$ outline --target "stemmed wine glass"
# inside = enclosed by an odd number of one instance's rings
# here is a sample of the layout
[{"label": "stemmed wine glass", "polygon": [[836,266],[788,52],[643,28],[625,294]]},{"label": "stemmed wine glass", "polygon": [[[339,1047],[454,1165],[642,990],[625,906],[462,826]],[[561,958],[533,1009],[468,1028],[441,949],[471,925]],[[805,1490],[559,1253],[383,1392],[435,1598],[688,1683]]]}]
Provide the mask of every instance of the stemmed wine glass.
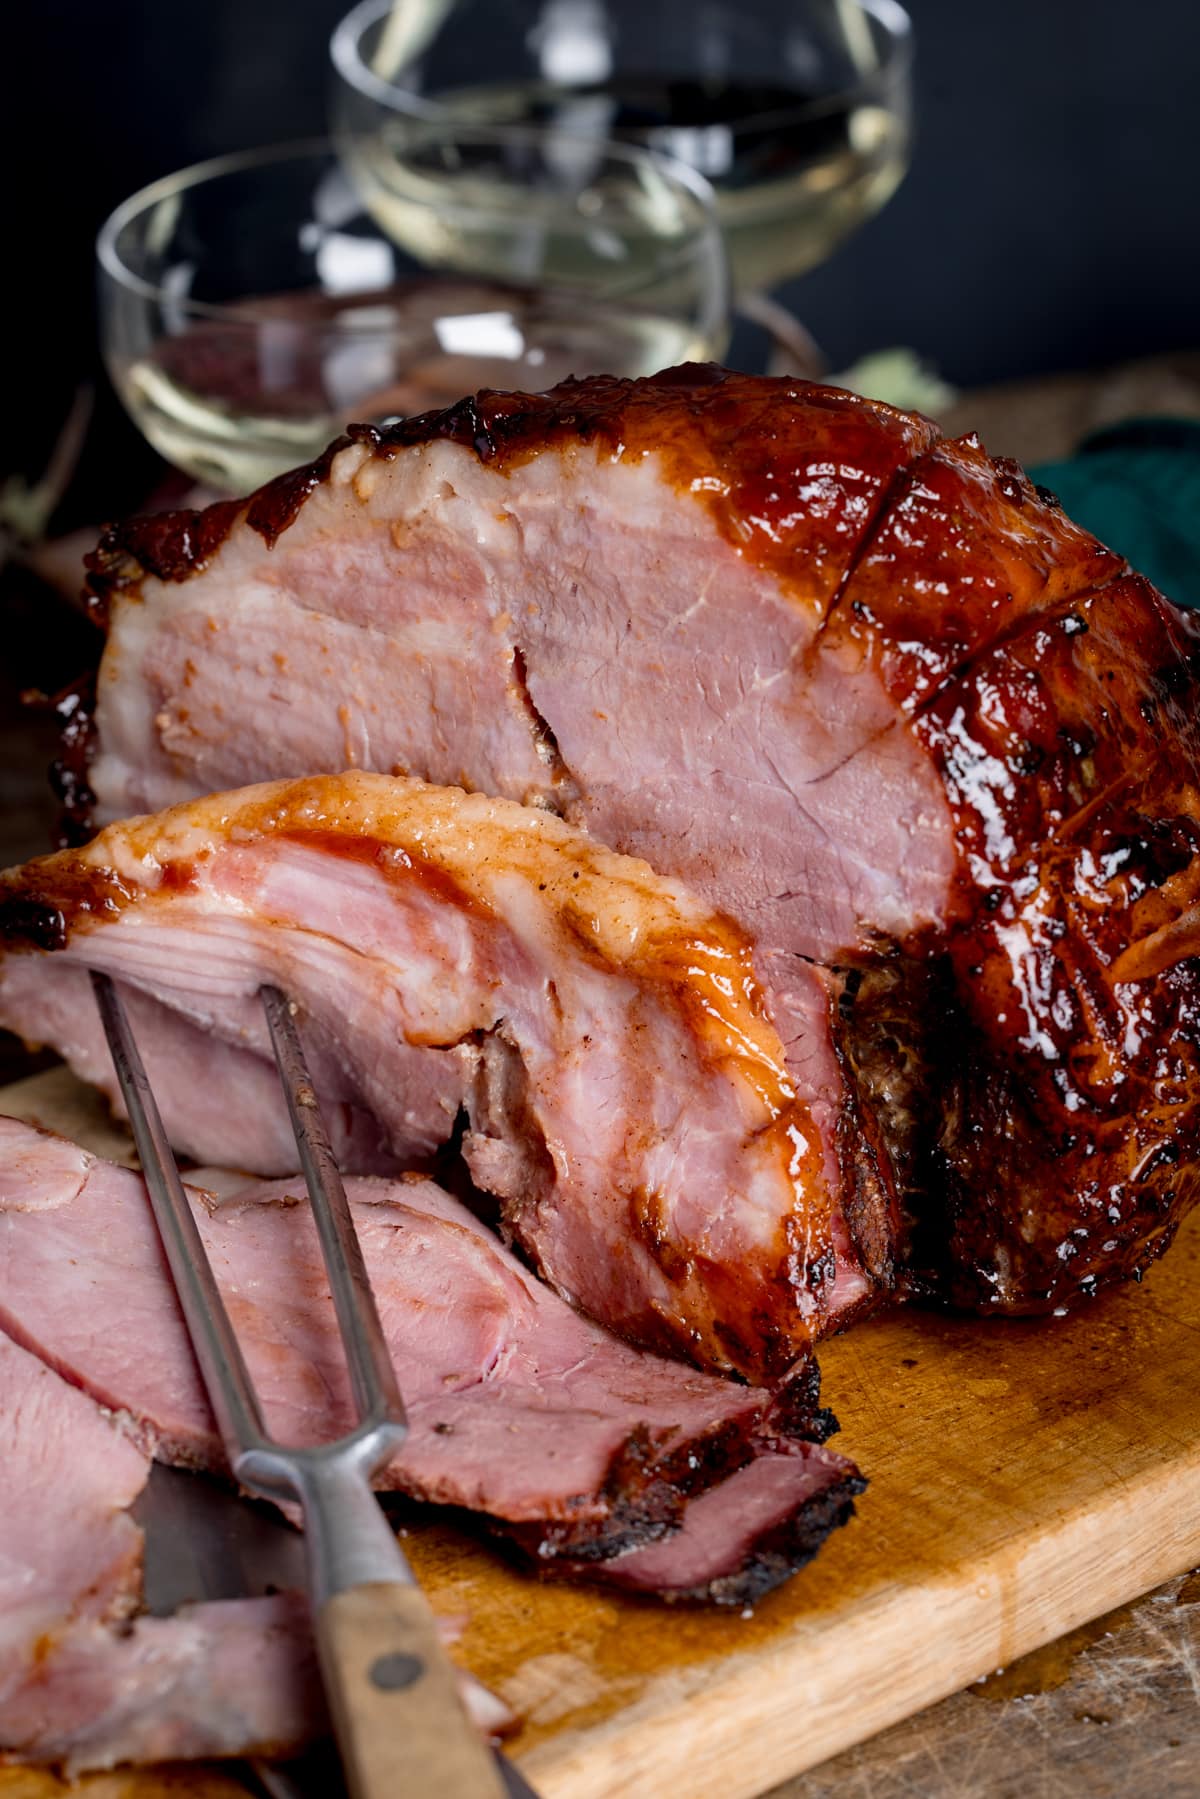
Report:
[{"label": "stemmed wine glass", "polygon": [[128,199],[103,226],[98,242],[102,344],[118,392],[145,436],[170,462],[217,491],[242,491],[318,453],[349,419],[379,421],[452,403],[480,385],[544,390],[570,373],[646,374],[681,359],[720,356],[729,336],[728,266],[711,190],[691,167],[636,145],[567,139],[553,129],[453,121],[403,120],[403,155],[370,159],[357,186],[327,140],[228,156],[166,177]]},{"label": "stemmed wine glass", "polygon": [[[537,125],[577,140],[633,139],[689,164],[713,184],[740,309],[786,335],[790,316],[767,297],[770,289],[813,268],[888,200],[906,171],[910,145],[912,30],[897,0],[794,0],[775,17],[747,0],[483,0],[362,0],[333,32],[333,134],[355,175],[405,154],[397,122],[425,119]],[[795,331],[793,348],[805,350],[805,334]]]}]

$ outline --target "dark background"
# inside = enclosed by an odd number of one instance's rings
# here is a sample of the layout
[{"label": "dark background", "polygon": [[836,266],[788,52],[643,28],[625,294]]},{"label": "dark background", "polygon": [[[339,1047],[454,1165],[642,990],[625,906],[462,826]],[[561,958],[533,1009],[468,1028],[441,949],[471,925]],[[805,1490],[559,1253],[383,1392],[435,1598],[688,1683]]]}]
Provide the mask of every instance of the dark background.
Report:
[{"label": "dark background", "polygon": [[[1200,120],[1200,8],[1190,0],[1000,0],[907,0],[917,33],[916,100],[918,138],[913,168],[892,204],[825,266],[786,292],[836,367],[885,344],[912,344],[956,384],[971,385],[1045,370],[1091,366],[1200,342],[1200,234],[1197,230]],[[9,21],[0,86],[0,131],[4,135],[6,343],[4,464],[34,469],[60,424],[76,382],[93,362],[91,242],[110,206],[147,180],[209,154],[322,129],[325,117],[328,33],[350,0],[34,0]],[[745,4],[784,16],[787,0],[745,0]],[[131,427],[115,446],[136,453]]]}]

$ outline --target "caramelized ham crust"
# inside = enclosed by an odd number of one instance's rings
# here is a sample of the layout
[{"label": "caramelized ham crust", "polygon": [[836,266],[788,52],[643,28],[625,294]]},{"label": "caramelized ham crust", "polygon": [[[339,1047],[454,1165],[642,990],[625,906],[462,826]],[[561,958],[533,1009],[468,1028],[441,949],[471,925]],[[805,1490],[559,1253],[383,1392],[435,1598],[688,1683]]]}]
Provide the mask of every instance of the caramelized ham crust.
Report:
[{"label": "caramelized ham crust", "polygon": [[[795,1083],[840,1155],[841,1207],[868,1271],[887,1280],[902,1196],[910,1281],[970,1303],[1016,1310],[1059,1305],[1155,1255],[1197,1192],[1200,1128],[1193,863],[1200,810],[1195,779],[1200,692],[1191,629],[1160,596],[975,438],[945,443],[930,423],[835,390],[688,368],[641,382],[568,382],[545,397],[484,393],[445,413],[352,433],[317,463],[239,503],[121,526],[100,546],[92,581],[111,634],[100,672],[92,780],[102,819],[249,779],[360,763],[541,803],[688,884],[748,930]],[[831,1046],[812,963],[842,995]]]},{"label": "caramelized ham crust", "polygon": [[[865,1289],[846,1229],[830,1202],[837,1172],[831,1129],[793,1090],[740,932],[683,889],[535,809],[362,773],[259,788],[192,803],[155,818],[110,827],[86,849],[44,858],[0,879],[0,1019],[29,1038],[53,1041],[85,1076],[113,1088],[85,969],[96,966],[153,1002],[145,1048],[172,1134],[200,1160],[286,1169],[294,1157],[276,1091],[267,1146],[229,1141],[243,1076],[265,1101],[267,1041],[256,990],[274,980],[297,1000],[320,1089],[375,1120],[395,1166],[449,1138],[459,1105],[470,1120],[463,1150],[477,1184],[497,1196],[506,1228],[556,1286],[600,1321],[635,1339],[753,1379],[783,1374]],[[189,1059],[197,1025],[228,1047],[195,1066]]]}]

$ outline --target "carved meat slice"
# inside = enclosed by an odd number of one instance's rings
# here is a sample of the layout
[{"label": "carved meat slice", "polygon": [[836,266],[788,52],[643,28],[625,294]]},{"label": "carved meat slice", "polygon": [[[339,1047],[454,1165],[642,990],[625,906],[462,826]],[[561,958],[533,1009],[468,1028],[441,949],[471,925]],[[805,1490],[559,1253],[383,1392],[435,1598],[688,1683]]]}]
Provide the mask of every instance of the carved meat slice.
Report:
[{"label": "carved meat slice", "polygon": [[38,1660],[36,1669],[8,1699],[0,1698],[0,1759],[61,1765],[69,1774],[133,1763],[294,1754],[323,1732],[325,1711],[305,1600],[291,1595],[221,1601],[187,1607],[169,1618],[139,1617],[120,1632],[91,1620],[68,1628]]},{"label": "carved meat slice", "polygon": [[[347,1191],[404,1392],[411,1434],[380,1483],[424,1500],[478,1512],[547,1570],[587,1566],[602,1575],[610,1558],[677,1531],[689,1499],[761,1455],[805,1457],[813,1479],[781,1497],[773,1527],[795,1522],[799,1566],[832,1525],[844,1521],[861,1483],[851,1463],[818,1446],[833,1421],[817,1410],[812,1372],[775,1396],[636,1351],[580,1317],[526,1271],[462,1205],[424,1179],[395,1182],[351,1180]],[[101,1403],[128,1416],[154,1454],[178,1464],[219,1468],[220,1452],[140,1178],[14,1121],[0,1120],[0,1325]],[[296,1181],[249,1188],[214,1211],[195,1195],[198,1220],[271,1427],[286,1442],[325,1441],[348,1427],[354,1411],[310,1212],[295,1202]]]},{"label": "carved meat slice", "polygon": [[[128,1512],[150,1475],[150,1459],[131,1441],[129,1418],[107,1412],[36,1356],[0,1333],[0,1758],[60,1764],[70,1772],[141,1762],[296,1752],[324,1730],[326,1716],[305,1598],[296,1593],[188,1605],[169,1617],[140,1616],[143,1534]],[[46,1185],[31,1180],[23,1192],[32,1205],[52,1212],[88,1168],[84,1154],[19,1126],[27,1142],[4,1122],[4,1146],[30,1170],[41,1161]],[[469,1676],[463,1676],[464,1699],[482,1731],[504,1726],[506,1707]]]},{"label": "carved meat slice", "polygon": [[[121,1424],[30,1352],[0,1334],[0,1757],[61,1762],[75,1770],[171,1757],[240,1754],[299,1746],[323,1717],[305,1606],[293,1598],[200,1604],[172,1618],[131,1618],[141,1603],[142,1533],[127,1511],[144,1486],[151,1465]],[[37,1203],[62,1204],[81,1166],[81,1151],[51,1158]]]},{"label": "carved meat slice", "polygon": [[148,1469],[146,1458],[113,1421],[103,1417],[92,1400],[73,1390],[32,1355],[0,1335],[0,1709],[31,1670],[34,1649],[75,1618],[119,1619],[136,1607],[141,1567],[141,1533],[125,1511],[143,1487]]},{"label": "carved meat slice", "polygon": [[777,1452],[759,1456],[718,1487],[694,1499],[687,1508],[680,1531],[670,1538],[632,1551],[606,1567],[605,1580],[628,1591],[655,1594],[677,1602],[687,1600],[744,1605],[753,1602],[814,1556],[832,1527],[843,1520],[850,1497],[860,1489],[852,1477],[830,1482],[827,1450],[811,1444],[780,1444]]},{"label": "carved meat slice", "polygon": [[[113,1088],[85,969],[96,966],[154,1004],[133,1011],[172,1135],[203,1162],[231,1160],[231,1122],[248,1119],[242,1088],[267,1108],[265,1027],[256,995],[261,982],[277,981],[297,1000],[318,1086],[346,1106],[343,1150],[364,1116],[374,1120],[397,1165],[449,1138],[460,1104],[470,1120],[463,1151],[478,1185],[497,1196],[506,1228],[556,1287],[601,1322],[636,1340],[756,1379],[783,1375],[833,1317],[843,1318],[868,1290],[847,1225],[836,1209],[835,1115],[795,1093],[741,933],[687,891],[536,809],[363,773],[244,790],[108,829],[86,849],[41,859],[0,879],[0,1020],[27,1038],[53,1041],[84,1076]],[[278,1091],[259,1153],[244,1158],[268,1172],[291,1163]],[[228,1047],[193,1065],[197,1026]],[[239,1150],[255,1148],[245,1127],[233,1133]]]}]

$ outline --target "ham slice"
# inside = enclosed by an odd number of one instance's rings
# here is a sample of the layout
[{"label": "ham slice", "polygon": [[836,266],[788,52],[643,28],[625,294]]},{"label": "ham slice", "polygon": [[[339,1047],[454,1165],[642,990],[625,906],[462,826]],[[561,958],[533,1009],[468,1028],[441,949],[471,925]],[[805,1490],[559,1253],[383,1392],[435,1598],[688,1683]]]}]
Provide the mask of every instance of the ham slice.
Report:
[{"label": "ham slice", "polygon": [[445,412],[352,432],[319,461],[240,502],[118,526],[92,560],[96,607],[108,620],[89,763],[76,712],[66,791],[90,777],[99,819],[254,779],[363,764],[538,802],[689,885],[748,932],[795,1086],[835,1154],[834,1205],[868,1274],[886,1279],[895,1253],[913,1289],[1004,1312],[1059,1307],[1147,1264],[1200,1192],[1200,1065],[1192,1022],[1199,1009],[1200,669],[1193,626],[1004,459],[991,460],[973,437],[946,443],[928,421],[824,387],[690,367],[638,382],[593,378],[537,396],[484,392]]},{"label": "ham slice", "polygon": [[833,1526],[843,1521],[851,1489],[843,1484],[830,1486],[825,1450],[807,1445],[790,1445],[784,1450],[756,1458],[719,1487],[691,1501],[677,1536],[630,1552],[612,1565],[606,1579],[629,1591],[660,1595],[674,1601],[693,1600],[742,1605],[751,1603],[813,1557]]},{"label": "ham slice", "polygon": [[[169,1618],[133,1618],[141,1598],[142,1533],[127,1511],[147,1480],[150,1464],[120,1422],[27,1351],[0,1334],[0,1757],[63,1763],[74,1771],[132,1761],[253,1753],[297,1748],[322,1726],[323,1711],[304,1602],[293,1596],[200,1604]],[[74,1182],[82,1152],[56,1157],[63,1180],[56,1190],[54,1167],[40,1196],[53,1210]]]},{"label": "ham slice", "polygon": [[118,1620],[136,1607],[141,1565],[141,1532],[126,1513],[145,1482],[149,1462],[113,1420],[104,1418],[92,1400],[70,1388],[33,1355],[0,1336],[0,1653],[0,1707],[31,1670],[35,1644],[51,1642],[56,1632],[73,1619]]},{"label": "ham slice", "polygon": [[250,1756],[292,1756],[325,1731],[326,1717],[305,1601],[298,1594],[275,1597],[219,1601],[185,1608],[170,1618],[140,1617],[122,1632],[91,1622],[69,1628],[9,1703],[0,1699],[0,1758],[58,1765],[71,1775],[125,1764]]},{"label": "ham slice", "polygon": [[[51,1041],[112,1096],[114,1083],[85,968],[102,968],[134,993],[132,1015],[171,1135],[205,1163],[244,1159],[268,1173],[294,1162],[256,990],[277,981],[297,1000],[319,1092],[332,1096],[342,1153],[362,1142],[374,1167],[385,1144],[395,1168],[448,1139],[460,1105],[470,1124],[462,1149],[476,1183],[499,1200],[504,1227],[559,1290],[604,1324],[642,1343],[757,1380],[784,1375],[825,1327],[871,1295],[847,1221],[832,1204],[838,1164],[830,1109],[798,1098],[756,982],[746,938],[684,888],[600,847],[546,812],[409,781],[357,773],[252,789],[192,803],[156,818],[112,826],[86,849],[45,858],[0,878],[0,1020],[27,1038]],[[255,1153],[247,1096],[267,1120]],[[215,1041],[193,1064],[198,1028]]]},{"label": "ham slice", "polygon": [[[602,1578],[614,1556],[677,1533],[689,1500],[760,1455],[796,1455],[814,1477],[787,1495],[773,1526],[820,1502],[826,1530],[847,1517],[861,1483],[851,1463],[819,1446],[832,1421],[815,1410],[815,1381],[808,1375],[774,1396],[635,1351],[580,1317],[526,1271],[464,1207],[424,1179],[350,1182],[347,1189],[406,1400],[411,1434],[380,1483],[424,1500],[477,1512],[544,1571],[589,1569]],[[16,1121],[0,1120],[0,1326],[106,1407],[125,1415],[147,1449],[175,1464],[220,1468],[221,1455],[140,1179]],[[214,1210],[194,1194],[198,1220],[271,1429],[290,1443],[324,1441],[349,1426],[353,1411],[314,1228],[292,1182],[250,1188]]]},{"label": "ham slice", "polygon": [[[326,1730],[326,1716],[305,1598],[296,1593],[188,1605],[170,1617],[135,1616],[141,1604],[142,1532],[128,1512],[150,1475],[150,1460],[131,1440],[127,1418],[107,1412],[34,1355],[0,1333],[0,1759],[55,1763],[74,1773],[125,1763],[295,1753]],[[46,1160],[47,1186],[31,1185],[26,1196],[54,1208],[88,1160],[78,1151]],[[493,1731],[511,1721],[504,1705],[469,1676],[463,1676],[464,1698],[481,1730]],[[4,1148],[29,1163],[50,1140],[31,1132],[23,1154],[17,1134],[7,1131]],[[56,1190],[54,1162],[66,1180]]]}]

